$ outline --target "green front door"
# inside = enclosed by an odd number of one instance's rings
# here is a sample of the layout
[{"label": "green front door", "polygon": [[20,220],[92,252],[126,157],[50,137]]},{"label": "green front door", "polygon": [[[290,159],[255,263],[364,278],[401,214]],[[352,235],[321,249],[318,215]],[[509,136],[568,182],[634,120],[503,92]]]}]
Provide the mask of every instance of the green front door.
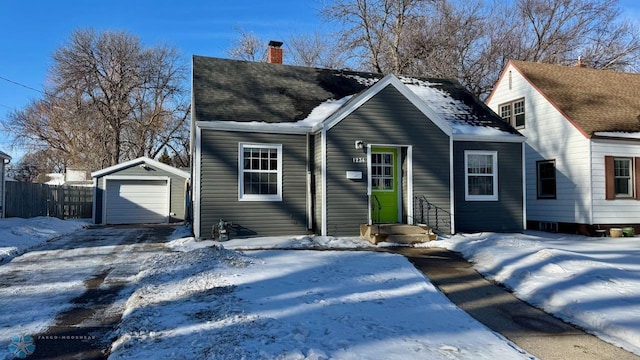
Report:
[{"label": "green front door", "polygon": [[390,223],[395,223],[399,222],[399,196],[398,165],[398,148],[371,147],[371,191],[372,197],[371,201],[372,209],[371,218],[373,222]]}]

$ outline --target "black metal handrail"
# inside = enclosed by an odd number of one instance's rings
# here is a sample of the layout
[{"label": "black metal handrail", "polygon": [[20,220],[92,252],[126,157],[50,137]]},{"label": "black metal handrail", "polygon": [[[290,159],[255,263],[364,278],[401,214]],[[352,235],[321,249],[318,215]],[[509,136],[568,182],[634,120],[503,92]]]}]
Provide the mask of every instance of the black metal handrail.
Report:
[{"label": "black metal handrail", "polygon": [[444,226],[447,226],[450,230],[451,222],[451,213],[445,209],[441,208],[430,202],[427,199],[424,195],[416,195],[414,198],[414,221],[428,226],[436,233],[442,232]]},{"label": "black metal handrail", "polygon": [[373,224],[377,225],[378,230],[377,231],[379,234],[380,230],[380,215],[382,208],[381,204],[377,196],[372,194],[371,196],[372,202],[371,200],[372,214],[372,220]]}]

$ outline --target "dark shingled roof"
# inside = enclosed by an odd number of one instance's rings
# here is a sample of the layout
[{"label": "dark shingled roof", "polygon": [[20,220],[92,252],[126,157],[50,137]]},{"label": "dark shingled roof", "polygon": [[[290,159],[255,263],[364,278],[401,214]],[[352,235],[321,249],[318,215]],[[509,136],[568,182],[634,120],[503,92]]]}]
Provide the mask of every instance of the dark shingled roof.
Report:
[{"label": "dark shingled roof", "polygon": [[[380,74],[342,70],[335,70],[233,60],[198,56],[193,56],[193,97],[196,121],[221,121],[283,123],[294,122],[307,118],[313,109],[329,99],[339,99],[362,92],[384,77]],[[467,91],[456,80],[425,78],[411,78],[402,76],[398,78],[439,115],[454,127],[458,124],[487,127],[513,134],[519,133],[500,118],[483,103]]]},{"label": "dark shingled roof", "polygon": [[[346,76],[335,76],[341,74],[355,76],[362,73],[256,62],[250,62],[207,57],[193,56],[193,89],[196,117],[199,121],[234,121],[243,122],[259,121],[272,123],[283,122],[293,122],[304,119],[317,106],[328,99],[338,99],[360,92],[368,87],[355,78]],[[382,75],[364,73],[371,77],[382,78]]]},{"label": "dark shingled roof", "polygon": [[596,132],[640,132],[640,74],[601,70],[582,67],[552,65],[520,61],[511,61],[514,66],[552,102],[560,110],[584,132],[588,135],[592,135]]}]

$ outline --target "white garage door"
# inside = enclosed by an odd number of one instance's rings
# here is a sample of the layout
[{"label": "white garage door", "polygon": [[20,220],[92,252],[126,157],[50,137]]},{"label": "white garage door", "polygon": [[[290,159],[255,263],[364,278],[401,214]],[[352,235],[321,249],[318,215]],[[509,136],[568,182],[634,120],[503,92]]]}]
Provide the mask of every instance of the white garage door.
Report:
[{"label": "white garage door", "polygon": [[113,224],[154,223],[163,223],[167,222],[169,213],[168,188],[168,184],[167,180],[114,180],[106,180],[106,224]]}]

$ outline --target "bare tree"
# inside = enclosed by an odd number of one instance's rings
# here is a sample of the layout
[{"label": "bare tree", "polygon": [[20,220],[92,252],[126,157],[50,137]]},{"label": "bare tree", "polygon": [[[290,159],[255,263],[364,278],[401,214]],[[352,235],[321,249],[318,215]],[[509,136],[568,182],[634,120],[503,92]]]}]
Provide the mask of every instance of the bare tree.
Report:
[{"label": "bare tree", "polygon": [[327,21],[336,22],[342,25],[334,40],[344,46],[344,51],[351,53],[358,62],[355,67],[383,73],[409,74],[419,76],[449,77],[457,79],[474,93],[481,96],[488,94],[508,60],[512,59],[572,65],[580,57],[592,67],[629,70],[637,67],[640,48],[640,37],[638,27],[621,19],[617,0],[519,0],[515,2],[504,0],[335,0],[323,9],[322,14]]},{"label": "bare tree", "polygon": [[520,47],[513,57],[520,59],[539,62],[565,64],[572,63],[580,56],[588,62],[590,66],[598,68],[623,68],[634,62],[640,47],[640,38],[637,29],[627,22],[620,21],[620,12],[617,0],[519,0],[515,6],[517,21],[523,24],[526,31],[522,31]]},{"label": "bare tree", "polygon": [[73,166],[93,170],[116,164],[121,161],[141,156],[156,157],[164,147],[169,147],[175,140],[175,136],[187,121],[188,106],[185,100],[186,93],[183,87],[186,71],[176,50],[165,46],[144,48],[137,37],[121,32],[109,32],[97,33],[92,30],[77,30],[72,35],[70,41],[53,53],[54,62],[50,75],[52,85],[43,98],[33,101],[23,109],[12,113],[10,122],[4,125],[25,145],[33,151],[40,148],[47,148],[64,159],[64,166]]},{"label": "bare tree", "polygon": [[362,62],[365,68],[381,73],[393,72],[401,74],[406,67],[406,59],[403,55],[404,40],[407,22],[412,17],[418,15],[422,4],[429,1],[423,0],[337,0],[322,9],[322,14],[326,20],[338,22],[342,25],[339,35],[338,41],[344,49],[349,51]]},{"label": "bare tree", "polygon": [[235,29],[238,33],[238,37],[233,42],[233,44],[227,52],[230,57],[237,60],[254,61],[259,61],[263,62],[266,61],[266,42],[262,40],[259,36],[252,32],[247,32],[239,27]]},{"label": "bare tree", "polygon": [[291,59],[292,64],[301,66],[314,67],[319,67],[337,69],[345,67],[346,59],[340,49],[332,43],[331,38],[316,32],[308,34],[297,34],[289,36],[286,46],[287,51],[284,55]]}]

